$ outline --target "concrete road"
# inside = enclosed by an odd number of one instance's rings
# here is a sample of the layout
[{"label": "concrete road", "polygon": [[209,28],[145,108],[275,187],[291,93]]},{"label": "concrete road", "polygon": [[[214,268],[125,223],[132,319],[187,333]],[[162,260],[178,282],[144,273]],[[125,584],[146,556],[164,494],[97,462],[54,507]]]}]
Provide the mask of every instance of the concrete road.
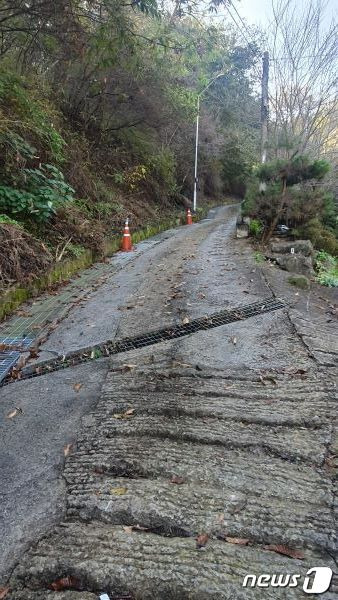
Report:
[{"label": "concrete road", "polygon": [[[194,599],[262,598],[262,589],[242,586],[246,573],[300,573],[300,587],[264,588],[266,598],[301,598],[304,575],[313,565],[334,568],[335,543],[333,470],[335,457],[334,400],[334,351],[327,343],[333,327],[326,314],[328,306],[318,298],[312,303],[278,276],[279,271],[258,265],[247,242],[233,237],[237,206],[218,208],[202,223],[170,232],[144,247],[87,299],[82,307],[75,307],[45,343],[42,358],[100,341],[132,335],[261,300],[274,294],[287,297],[293,309],[264,315],[97,362],[6,387],[2,391],[2,465],[5,481],[2,497],[2,571],[5,577],[14,567],[9,598],[26,600],[50,597],[71,600],[93,600],[103,591],[112,598]],[[317,337],[299,331],[316,318]],[[326,367],[315,357],[321,342],[320,353],[332,357]],[[57,593],[48,590],[52,583],[68,577]],[[63,471],[65,445],[74,443]],[[24,411],[11,419],[5,418],[16,406]],[[43,535],[42,541],[23,555],[24,550]],[[203,534],[202,549],[197,549],[195,538]],[[322,597],[336,598],[333,588]]]}]

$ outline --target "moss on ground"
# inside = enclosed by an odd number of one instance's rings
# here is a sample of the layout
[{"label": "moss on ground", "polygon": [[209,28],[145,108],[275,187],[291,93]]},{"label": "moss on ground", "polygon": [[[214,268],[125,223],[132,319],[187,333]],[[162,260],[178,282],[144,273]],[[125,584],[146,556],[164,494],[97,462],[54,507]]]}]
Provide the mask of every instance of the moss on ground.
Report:
[{"label": "moss on ground", "polygon": [[302,275],[293,275],[289,277],[288,278],[288,282],[292,285],[301,289],[306,290],[310,289],[310,282],[308,278]]}]

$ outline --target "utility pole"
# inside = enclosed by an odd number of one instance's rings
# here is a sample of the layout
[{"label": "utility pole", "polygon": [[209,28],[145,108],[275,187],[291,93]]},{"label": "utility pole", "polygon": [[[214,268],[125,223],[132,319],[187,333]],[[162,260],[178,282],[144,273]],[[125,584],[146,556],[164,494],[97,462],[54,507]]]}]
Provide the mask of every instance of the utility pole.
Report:
[{"label": "utility pole", "polygon": [[198,154],[199,132],[199,122],[200,100],[200,95],[198,95],[197,100],[197,105],[196,126],[195,149],[195,154],[194,177],[194,182],[193,205],[193,211],[196,212],[197,204],[197,196],[198,174]]},{"label": "utility pole", "polygon": [[269,111],[268,98],[268,92],[269,70],[269,53],[265,50],[263,57],[262,85],[261,108],[261,162],[266,163],[267,153],[268,129],[268,115]]}]

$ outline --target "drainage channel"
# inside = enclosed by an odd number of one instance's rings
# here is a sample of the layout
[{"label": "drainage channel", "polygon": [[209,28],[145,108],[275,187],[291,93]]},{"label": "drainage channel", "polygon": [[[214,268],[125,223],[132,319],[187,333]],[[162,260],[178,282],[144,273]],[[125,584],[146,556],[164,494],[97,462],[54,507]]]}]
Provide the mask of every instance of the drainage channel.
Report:
[{"label": "drainage channel", "polygon": [[271,312],[285,308],[285,303],[270,297],[259,302],[229,310],[225,310],[200,318],[191,321],[187,323],[152,331],[138,336],[125,338],[114,342],[110,340],[85,348],[74,351],[65,355],[23,368],[20,372],[10,374],[3,380],[2,385],[36,377],[93,360],[118,354],[171,340],[234,322],[243,320],[266,313]]}]

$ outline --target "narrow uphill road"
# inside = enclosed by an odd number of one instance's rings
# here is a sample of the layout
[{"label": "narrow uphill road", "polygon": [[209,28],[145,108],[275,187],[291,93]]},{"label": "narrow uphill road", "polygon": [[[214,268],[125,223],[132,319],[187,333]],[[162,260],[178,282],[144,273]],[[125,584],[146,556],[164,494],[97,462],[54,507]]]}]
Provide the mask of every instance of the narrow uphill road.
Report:
[{"label": "narrow uphill road", "polygon": [[[199,600],[266,598],[303,598],[304,594],[300,588],[242,588],[243,577],[249,573],[304,573],[312,566],[334,567],[334,495],[331,464],[334,443],[333,366],[324,372],[299,334],[287,311],[278,311],[98,362],[9,386],[1,391],[5,409],[25,403],[23,416],[10,423],[11,431],[4,432],[9,461],[7,479],[18,487],[6,497],[7,561],[18,561],[10,582],[12,591],[7,598],[22,599],[95,600],[102,591],[112,598]],[[119,338],[258,301],[273,294],[245,241],[234,240],[234,225],[238,207],[218,208],[213,219],[179,230],[127,263],[80,307],[70,313],[45,344],[45,353],[60,353],[106,339]],[[83,419],[83,427],[61,475],[61,458],[65,434],[75,436],[77,422],[93,406]],[[47,534],[49,523],[63,521],[20,558],[20,536],[36,541],[33,532]],[[197,549],[195,538],[203,533],[209,535],[204,551]],[[283,544],[285,553],[297,549],[293,557],[283,556],[268,547]],[[31,498],[38,480],[42,493]],[[53,592],[50,586],[63,578],[63,583]],[[30,491],[21,503],[26,481]],[[72,389],[75,383],[83,384],[77,393]],[[323,598],[337,597],[332,589]],[[16,533],[13,540],[8,520]],[[325,337],[325,315],[322,328]]]}]

